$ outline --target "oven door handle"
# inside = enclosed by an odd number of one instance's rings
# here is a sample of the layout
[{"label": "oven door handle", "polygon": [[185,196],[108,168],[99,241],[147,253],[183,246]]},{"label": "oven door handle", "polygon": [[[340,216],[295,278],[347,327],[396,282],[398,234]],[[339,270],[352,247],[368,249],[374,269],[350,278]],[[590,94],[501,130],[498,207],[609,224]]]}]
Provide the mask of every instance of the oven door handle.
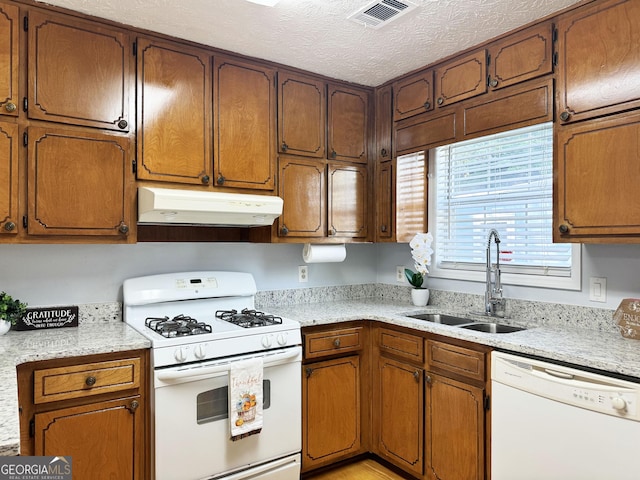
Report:
[{"label": "oven door handle", "polygon": [[[231,364],[240,360],[235,360],[209,366],[174,369],[156,371],[155,375],[157,380],[166,381],[178,380],[193,377],[209,376],[215,374],[229,371]],[[301,348],[297,347],[274,353],[270,353],[243,358],[243,359],[254,358],[259,356],[264,358],[264,366],[267,367],[274,363],[278,363],[287,360],[292,359],[301,355]]]}]

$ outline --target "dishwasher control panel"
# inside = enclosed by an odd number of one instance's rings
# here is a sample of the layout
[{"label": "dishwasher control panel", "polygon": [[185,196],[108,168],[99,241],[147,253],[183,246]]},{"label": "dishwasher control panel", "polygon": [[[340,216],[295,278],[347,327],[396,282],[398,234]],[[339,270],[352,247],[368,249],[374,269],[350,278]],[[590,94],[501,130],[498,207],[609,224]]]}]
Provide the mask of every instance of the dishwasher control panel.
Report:
[{"label": "dishwasher control panel", "polygon": [[638,406],[640,399],[640,384],[550,363],[513,355],[501,352],[492,352],[492,381],[567,404],[631,420],[640,421],[640,413]]}]

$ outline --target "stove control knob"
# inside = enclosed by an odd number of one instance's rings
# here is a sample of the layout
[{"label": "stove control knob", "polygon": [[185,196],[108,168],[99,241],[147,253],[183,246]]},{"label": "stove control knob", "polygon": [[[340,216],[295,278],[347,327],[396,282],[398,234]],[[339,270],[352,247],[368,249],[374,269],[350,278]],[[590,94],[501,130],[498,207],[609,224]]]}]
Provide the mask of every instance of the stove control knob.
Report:
[{"label": "stove control knob", "polygon": [[279,345],[283,346],[287,344],[287,338],[286,334],[281,333],[277,335],[277,341]]},{"label": "stove control knob", "polygon": [[197,359],[204,359],[206,354],[206,344],[200,344],[196,346],[194,350],[194,354]]},{"label": "stove control knob", "polygon": [[266,335],[262,337],[262,341],[261,342],[263,347],[266,348],[270,348],[272,344],[272,340],[271,335]]},{"label": "stove control knob", "polygon": [[624,398],[618,396],[611,399],[612,407],[616,410],[621,412],[626,410],[627,405],[625,400],[624,399]]},{"label": "stove control knob", "polygon": [[186,361],[187,357],[187,350],[183,347],[179,347],[175,350],[174,355],[174,357],[177,361],[181,363]]}]

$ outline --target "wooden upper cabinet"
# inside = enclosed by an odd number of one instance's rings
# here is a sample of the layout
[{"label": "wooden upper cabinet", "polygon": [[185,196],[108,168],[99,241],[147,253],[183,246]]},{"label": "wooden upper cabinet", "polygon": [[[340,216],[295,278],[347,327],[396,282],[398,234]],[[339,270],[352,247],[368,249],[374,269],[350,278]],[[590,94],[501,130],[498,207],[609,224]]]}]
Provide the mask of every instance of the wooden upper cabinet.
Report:
[{"label": "wooden upper cabinet", "polygon": [[19,18],[19,13],[18,6],[0,3],[0,115],[18,116],[18,74],[19,52],[19,30],[18,26]]},{"label": "wooden upper cabinet", "polygon": [[28,131],[28,235],[80,235],[116,237],[124,241],[128,240],[131,226],[133,199],[131,195],[132,178],[128,138],[120,135],[85,131],[78,129],[66,129],[30,127]]},{"label": "wooden upper cabinet", "polygon": [[28,118],[123,131],[130,130],[130,83],[134,77],[132,70],[132,46],[128,32],[66,16],[30,11],[28,33]]},{"label": "wooden upper cabinet", "polygon": [[193,184],[210,184],[212,162],[211,147],[212,133],[211,128],[211,58],[207,52],[187,46],[143,38],[137,40],[137,94],[138,98],[137,137],[137,156],[138,160],[137,177],[141,179]]},{"label": "wooden upper cabinet", "polygon": [[324,158],[326,150],[326,85],[322,81],[288,72],[280,71],[278,77],[278,152],[283,153]]},{"label": "wooden upper cabinet", "polygon": [[303,237],[324,237],[326,233],[327,203],[326,198],[326,165],[324,161],[293,157],[281,157],[279,165],[279,196],[283,198],[284,202],[282,215],[278,219],[278,236],[282,238]]},{"label": "wooden upper cabinet", "polygon": [[435,90],[436,102],[438,106],[446,106],[487,92],[487,51],[483,49],[478,51],[455,59],[439,66],[435,72]]},{"label": "wooden upper cabinet", "polygon": [[18,219],[18,201],[19,197],[18,190],[18,147],[18,126],[12,123],[0,122],[0,236],[13,235],[17,233],[19,224]]},{"label": "wooden upper cabinet", "polygon": [[542,23],[509,36],[493,44],[489,48],[490,61],[489,74],[489,87],[494,90],[512,85],[547,74],[552,73],[553,63],[553,25],[549,23]]},{"label": "wooden upper cabinet", "polygon": [[394,239],[395,196],[394,168],[393,161],[379,163],[377,168],[376,181],[376,192],[375,196],[376,208],[376,226],[375,241],[379,242],[390,241]]},{"label": "wooden upper cabinet", "polygon": [[392,106],[393,98],[392,85],[388,85],[375,91],[375,120],[376,142],[376,148],[375,159],[379,161],[389,161],[392,157],[392,135],[393,117]]},{"label": "wooden upper cabinet", "polygon": [[393,84],[393,120],[398,121],[424,112],[433,110],[434,106],[434,71],[430,69],[402,79]]},{"label": "wooden upper cabinet", "polygon": [[338,162],[329,162],[328,169],[328,235],[334,237],[366,238],[368,231],[368,210],[367,206],[368,198],[368,184],[367,167],[360,165],[339,164]]},{"label": "wooden upper cabinet", "polygon": [[214,181],[216,186],[263,190],[273,190],[275,186],[275,164],[274,160],[276,129],[276,103],[275,70],[250,63],[223,57],[216,57],[214,64],[214,114],[215,118],[214,131]]},{"label": "wooden upper cabinet", "polygon": [[602,2],[596,2],[593,6],[581,8],[561,16],[558,22],[558,103],[557,110],[561,122],[577,121],[640,107],[640,91],[637,71],[640,64],[640,2],[632,1],[611,0]]},{"label": "wooden upper cabinet", "polygon": [[335,160],[343,160],[363,163],[367,163],[368,123],[368,94],[364,91],[336,85],[328,85],[328,158]]}]

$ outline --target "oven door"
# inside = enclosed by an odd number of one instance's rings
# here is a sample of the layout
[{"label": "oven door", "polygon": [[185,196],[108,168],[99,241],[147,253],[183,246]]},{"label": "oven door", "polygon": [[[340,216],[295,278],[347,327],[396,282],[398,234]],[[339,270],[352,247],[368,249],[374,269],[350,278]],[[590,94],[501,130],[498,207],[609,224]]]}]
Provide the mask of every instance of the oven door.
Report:
[{"label": "oven door", "polygon": [[[222,360],[156,370],[154,375],[155,455],[155,480],[195,480],[225,477],[234,473],[233,478],[247,478],[239,471],[301,453],[301,347],[297,347]],[[257,356],[262,356],[264,364],[263,383],[263,427],[260,433],[235,441],[231,441],[228,408],[228,384],[229,370],[232,362]],[[274,477],[282,480],[299,479],[299,461],[293,466],[287,465],[286,474]]]}]

